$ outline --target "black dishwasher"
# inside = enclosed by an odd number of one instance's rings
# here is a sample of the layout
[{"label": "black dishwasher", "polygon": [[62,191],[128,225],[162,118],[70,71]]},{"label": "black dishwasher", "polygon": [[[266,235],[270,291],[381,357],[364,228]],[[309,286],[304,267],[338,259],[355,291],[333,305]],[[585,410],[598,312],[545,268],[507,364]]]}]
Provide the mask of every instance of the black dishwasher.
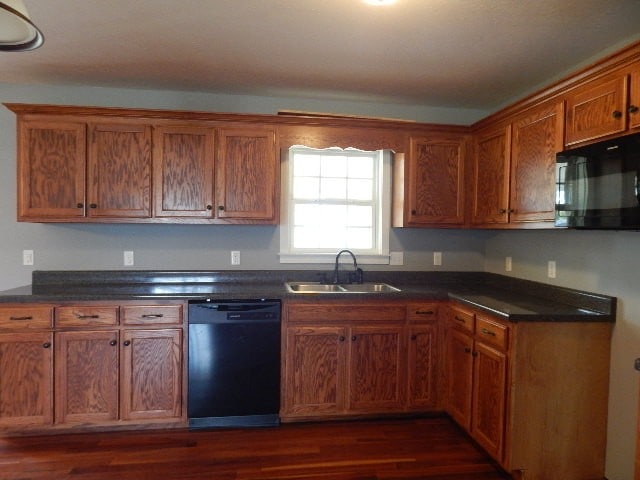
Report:
[{"label": "black dishwasher", "polygon": [[189,302],[188,409],[189,424],[191,428],[270,426],[279,424],[280,372],[280,302],[276,300],[257,300],[225,301],[204,300]]}]

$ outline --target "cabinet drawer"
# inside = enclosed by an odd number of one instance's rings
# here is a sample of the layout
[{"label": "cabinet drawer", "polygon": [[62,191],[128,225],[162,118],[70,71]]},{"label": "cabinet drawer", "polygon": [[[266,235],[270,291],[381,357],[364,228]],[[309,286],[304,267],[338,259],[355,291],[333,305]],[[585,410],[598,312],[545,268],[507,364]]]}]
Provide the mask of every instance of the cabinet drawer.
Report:
[{"label": "cabinet drawer", "polygon": [[0,307],[0,329],[46,329],[52,327],[53,309],[51,306],[17,306],[13,307]]},{"label": "cabinet drawer", "polygon": [[118,317],[118,306],[66,306],[64,307],[57,307],[55,311],[55,324],[57,327],[78,326],[89,326],[112,325],[117,325]]},{"label": "cabinet drawer", "polygon": [[508,326],[495,322],[483,317],[477,317],[476,322],[476,333],[478,340],[484,343],[493,345],[506,351],[508,344]]},{"label": "cabinet drawer", "polygon": [[474,315],[473,313],[455,308],[451,308],[449,318],[449,325],[456,328],[461,329],[468,332],[473,332],[474,328]]},{"label": "cabinet drawer", "polygon": [[425,303],[426,304],[416,303],[412,303],[407,306],[407,318],[409,322],[425,322],[433,321],[437,320],[438,314],[438,305]]},{"label": "cabinet drawer", "polygon": [[287,307],[287,318],[289,322],[313,322],[336,321],[340,322],[355,321],[375,322],[380,321],[392,321],[404,322],[406,315],[406,310],[405,305],[388,305],[390,304],[378,305],[373,304],[365,305],[357,305],[346,303],[334,303],[327,302],[315,304],[292,304]]},{"label": "cabinet drawer", "polygon": [[122,324],[127,325],[173,324],[182,324],[182,305],[150,305],[148,306],[121,306],[121,312]]}]

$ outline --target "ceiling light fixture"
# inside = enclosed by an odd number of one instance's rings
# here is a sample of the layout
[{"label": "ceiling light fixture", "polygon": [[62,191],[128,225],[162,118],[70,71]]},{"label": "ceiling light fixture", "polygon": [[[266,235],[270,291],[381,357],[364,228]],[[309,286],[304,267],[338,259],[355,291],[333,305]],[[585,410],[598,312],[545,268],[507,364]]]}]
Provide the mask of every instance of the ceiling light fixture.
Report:
[{"label": "ceiling light fixture", "polygon": [[41,46],[44,41],[44,37],[41,32],[30,19],[23,0],[4,0],[0,2],[0,51],[26,51],[35,49]]},{"label": "ceiling light fixture", "polygon": [[390,5],[396,2],[396,0],[363,0],[363,2],[369,4],[369,5],[380,6]]}]

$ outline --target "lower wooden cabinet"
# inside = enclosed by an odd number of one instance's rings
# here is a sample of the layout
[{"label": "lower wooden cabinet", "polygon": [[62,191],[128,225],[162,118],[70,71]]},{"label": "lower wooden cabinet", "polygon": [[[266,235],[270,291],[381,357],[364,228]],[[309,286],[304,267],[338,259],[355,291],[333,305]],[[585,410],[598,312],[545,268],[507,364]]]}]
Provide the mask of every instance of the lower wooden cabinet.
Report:
[{"label": "lower wooden cabinet", "polygon": [[[284,360],[282,369],[283,385],[281,416],[284,421],[311,418],[392,413],[411,411],[431,411],[437,408],[437,384],[438,378],[437,345],[438,337],[437,306],[407,305],[403,302],[378,304],[374,302],[354,303],[333,301],[329,303],[287,302],[284,309],[283,342]],[[428,313],[427,318],[411,318],[411,311],[417,308]]]},{"label": "lower wooden cabinet", "polygon": [[139,305],[131,302],[125,305],[111,304],[80,304],[42,307],[38,306],[0,307],[0,418],[0,428],[7,429],[85,428],[153,424],[171,426],[186,426],[186,419],[183,350],[183,307],[180,303],[151,305]]},{"label": "lower wooden cabinet", "polygon": [[583,480],[589,478],[604,478],[611,324],[598,322],[507,322],[482,311],[459,305],[451,305],[447,311],[444,372],[446,380],[445,410],[462,427],[515,479],[540,480],[559,478],[566,480]]}]

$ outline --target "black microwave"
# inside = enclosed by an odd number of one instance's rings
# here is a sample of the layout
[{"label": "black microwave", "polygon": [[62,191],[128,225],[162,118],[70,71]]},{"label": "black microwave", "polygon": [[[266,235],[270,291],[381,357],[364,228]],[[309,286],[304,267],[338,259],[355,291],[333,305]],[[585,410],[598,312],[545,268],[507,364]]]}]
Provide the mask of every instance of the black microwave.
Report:
[{"label": "black microwave", "polygon": [[555,225],[559,227],[594,229],[640,229],[640,194],[638,180],[640,172],[640,133],[605,141],[557,153],[556,160]]}]

